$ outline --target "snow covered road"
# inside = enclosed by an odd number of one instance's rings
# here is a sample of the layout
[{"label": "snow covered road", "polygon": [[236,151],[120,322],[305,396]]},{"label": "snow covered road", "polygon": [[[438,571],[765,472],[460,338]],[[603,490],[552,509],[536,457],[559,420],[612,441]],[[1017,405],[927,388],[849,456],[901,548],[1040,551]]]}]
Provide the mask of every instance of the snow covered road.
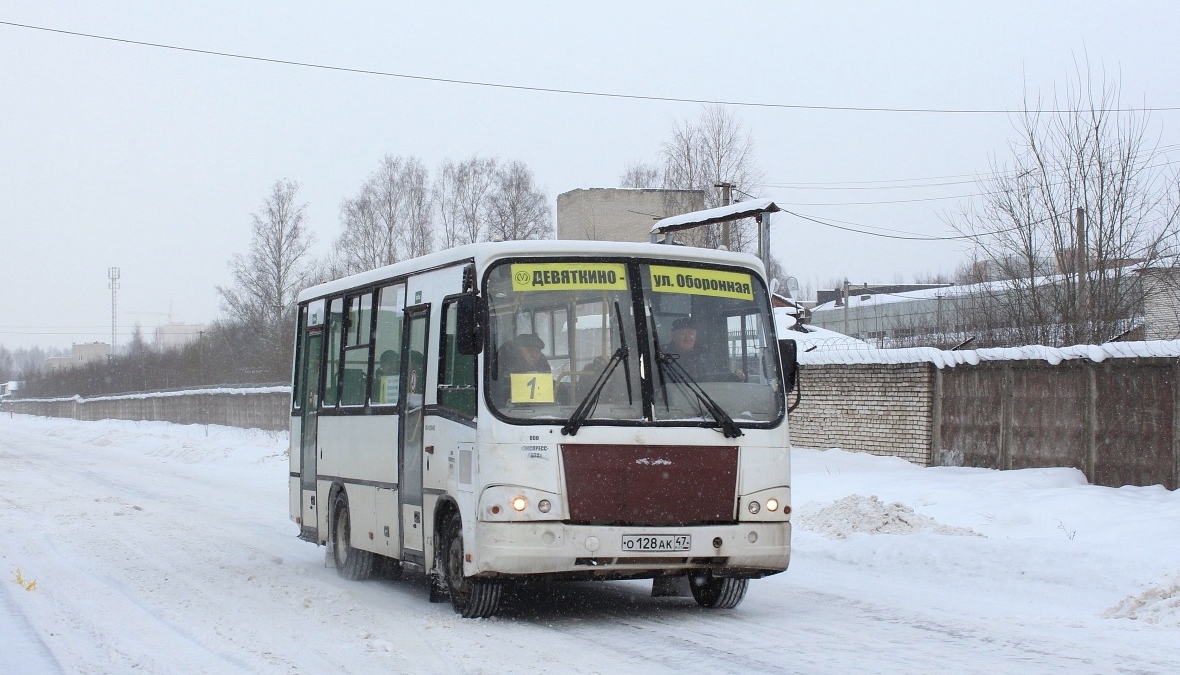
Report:
[{"label": "snow covered road", "polygon": [[794,488],[797,527],[790,571],[752,583],[745,602],[734,611],[703,611],[690,599],[649,598],[650,582],[582,583],[523,589],[508,595],[502,615],[490,620],[460,620],[447,605],[431,605],[421,576],[350,583],[325,566],[323,550],[299,540],[287,514],[285,435],[227,428],[113,421],[92,422],[0,417],[0,673],[455,672],[480,673],[751,672],[1171,673],[1180,665],[1180,494],[1157,487],[1112,489],[1088,486],[1078,472],[1068,469],[999,472],[974,469],[921,469],[900,460],[833,451],[795,451]]}]

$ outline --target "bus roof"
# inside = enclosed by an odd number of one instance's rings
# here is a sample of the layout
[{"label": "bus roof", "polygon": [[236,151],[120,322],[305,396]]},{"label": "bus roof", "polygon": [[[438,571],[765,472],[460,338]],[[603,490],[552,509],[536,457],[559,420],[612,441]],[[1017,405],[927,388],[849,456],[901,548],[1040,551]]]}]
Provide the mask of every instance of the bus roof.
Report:
[{"label": "bus roof", "polygon": [[752,268],[764,275],[764,268],[761,260],[754,255],[695,247],[644,243],[575,240],[529,240],[525,241],[485,242],[460,246],[319,284],[303,290],[297,297],[300,302],[376,283],[385,279],[408,275],[420,270],[435,268],[471,259],[480,271],[497,259],[522,256],[550,256],[589,255],[642,257],[737,265]]}]

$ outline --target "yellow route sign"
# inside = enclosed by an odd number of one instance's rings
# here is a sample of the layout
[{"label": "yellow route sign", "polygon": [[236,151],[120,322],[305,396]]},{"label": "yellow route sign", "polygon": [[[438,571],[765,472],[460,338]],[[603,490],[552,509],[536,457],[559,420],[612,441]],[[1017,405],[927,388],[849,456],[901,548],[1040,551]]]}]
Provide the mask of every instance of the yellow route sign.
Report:
[{"label": "yellow route sign", "polygon": [[748,300],[753,300],[752,278],[750,274],[719,270],[649,265],[652,290],[658,292],[678,293]]},{"label": "yellow route sign", "polygon": [[515,403],[553,403],[555,399],[554,392],[554,383],[552,375],[548,373],[512,373],[510,377],[510,402]]},{"label": "yellow route sign", "polygon": [[627,290],[625,266],[621,263],[587,263],[571,262],[569,263],[515,263],[511,265],[512,289],[517,292],[560,290]]}]

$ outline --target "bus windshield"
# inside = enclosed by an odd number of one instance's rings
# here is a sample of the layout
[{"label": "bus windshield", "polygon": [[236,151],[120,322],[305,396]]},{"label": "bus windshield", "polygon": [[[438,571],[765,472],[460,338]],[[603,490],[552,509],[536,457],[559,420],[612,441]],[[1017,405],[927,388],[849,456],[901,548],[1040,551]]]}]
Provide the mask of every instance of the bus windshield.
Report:
[{"label": "bus windshield", "polygon": [[762,283],[749,271],[680,265],[641,264],[640,275],[645,309],[648,316],[649,350],[655,357],[653,416],[656,420],[680,420],[712,417],[706,410],[714,403],[738,424],[775,422],[783,412],[779,365],[774,357],[776,341],[767,311],[768,303]]},{"label": "bus windshield", "polygon": [[487,400],[496,413],[512,422],[571,422],[597,424],[648,422],[716,426],[774,425],[783,415],[783,400],[768,299],[763,283],[747,269],[693,264],[580,259],[565,261],[504,261],[491,268],[486,281],[489,315],[486,378]]},{"label": "bus windshield", "polygon": [[[593,389],[600,389],[595,407],[586,417],[591,420],[643,420],[631,287],[624,262],[505,262],[492,269],[488,279],[490,348],[486,378],[489,402],[504,416],[524,420],[547,418],[567,420]],[[595,384],[624,343],[629,346],[617,367],[612,368],[603,383]]]}]

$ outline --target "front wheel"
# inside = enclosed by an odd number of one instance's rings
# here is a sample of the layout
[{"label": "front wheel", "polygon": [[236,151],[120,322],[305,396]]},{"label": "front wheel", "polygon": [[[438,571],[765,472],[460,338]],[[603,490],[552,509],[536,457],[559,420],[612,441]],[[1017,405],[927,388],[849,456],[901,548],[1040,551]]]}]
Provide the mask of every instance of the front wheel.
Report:
[{"label": "front wheel", "polygon": [[347,497],[342,490],[336,497],[332,511],[334,518],[333,536],[331,543],[334,563],[340,576],[354,580],[362,580],[370,577],[374,568],[375,557],[372,552],[355,549],[351,545],[351,523]]},{"label": "front wheel", "polygon": [[485,618],[494,615],[498,608],[502,589],[500,584],[488,580],[465,577],[463,573],[464,551],[461,519],[456,513],[446,525],[443,551],[445,556],[445,580],[454,610],[465,618]]},{"label": "front wheel", "polygon": [[719,578],[707,573],[692,578],[690,585],[693,597],[699,605],[706,608],[721,609],[732,609],[739,605],[744,598],[748,585],[748,579],[743,579],[724,577]]}]

